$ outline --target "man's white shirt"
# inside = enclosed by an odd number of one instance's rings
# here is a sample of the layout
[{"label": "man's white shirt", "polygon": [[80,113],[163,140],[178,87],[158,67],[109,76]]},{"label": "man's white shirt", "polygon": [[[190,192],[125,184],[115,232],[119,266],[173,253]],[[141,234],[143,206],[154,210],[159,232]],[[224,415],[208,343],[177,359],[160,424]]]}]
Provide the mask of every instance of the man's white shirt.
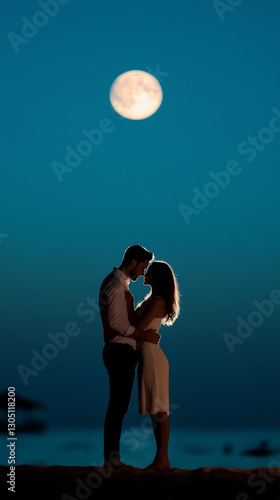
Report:
[{"label": "man's white shirt", "polygon": [[107,317],[110,327],[119,332],[120,334],[113,338],[110,342],[116,342],[125,344],[129,344],[136,350],[136,340],[129,337],[135,330],[135,327],[131,325],[128,318],[126,298],[125,297],[125,293],[129,288],[130,279],[121,271],[114,267],[112,273],[112,278],[105,288],[102,293],[103,298],[107,299]]}]

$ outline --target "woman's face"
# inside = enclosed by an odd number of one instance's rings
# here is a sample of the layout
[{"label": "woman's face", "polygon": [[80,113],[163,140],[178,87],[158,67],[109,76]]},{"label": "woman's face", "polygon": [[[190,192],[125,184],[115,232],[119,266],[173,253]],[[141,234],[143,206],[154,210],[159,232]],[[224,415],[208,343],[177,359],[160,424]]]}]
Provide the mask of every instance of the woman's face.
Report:
[{"label": "woman's face", "polygon": [[145,276],[144,274],[144,285],[148,285],[152,286],[153,278],[153,276],[150,270],[149,269],[146,272]]}]

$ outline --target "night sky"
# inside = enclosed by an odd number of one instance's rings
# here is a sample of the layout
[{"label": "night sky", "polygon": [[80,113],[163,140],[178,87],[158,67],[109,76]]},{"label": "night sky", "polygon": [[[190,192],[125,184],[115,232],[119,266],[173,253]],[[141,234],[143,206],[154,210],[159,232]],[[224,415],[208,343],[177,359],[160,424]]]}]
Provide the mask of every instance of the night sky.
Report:
[{"label": "night sky", "polygon": [[[171,264],[178,278],[181,295],[181,315],[172,328],[161,327],[161,345],[170,362],[171,425],[175,427],[259,427],[278,426],[280,417],[279,393],[280,276],[279,271],[280,230],[279,162],[280,112],[279,82],[280,4],[278,0],[215,1],[205,0],[118,0],[61,0],[56,2],[15,0],[1,3],[1,117],[1,214],[0,237],[1,271],[1,392],[14,385],[17,394],[46,403],[49,425],[73,427],[102,426],[107,402],[108,380],[102,360],[103,338],[96,300],[101,282],[114,266],[119,266],[126,246],[140,244]],[[163,89],[163,104],[153,116],[137,121],[121,118],[110,105],[109,90],[117,75],[134,68],[156,75]],[[95,128],[97,139],[89,155],[80,155],[85,135]],[[136,385],[126,424],[139,422]],[[138,302],[148,291],[141,278],[129,287]],[[53,336],[62,343],[54,347]]]}]

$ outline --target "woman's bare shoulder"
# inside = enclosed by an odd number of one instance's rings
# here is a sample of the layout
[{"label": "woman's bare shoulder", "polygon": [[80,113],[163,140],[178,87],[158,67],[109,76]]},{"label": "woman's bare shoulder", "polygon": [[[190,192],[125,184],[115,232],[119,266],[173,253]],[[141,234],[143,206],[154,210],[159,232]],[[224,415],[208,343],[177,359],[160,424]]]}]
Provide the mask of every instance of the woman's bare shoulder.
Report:
[{"label": "woman's bare shoulder", "polygon": [[166,300],[159,296],[155,296],[154,298],[153,296],[153,305],[158,308],[158,312],[159,314],[164,316],[166,308]]},{"label": "woman's bare shoulder", "polygon": [[154,296],[153,299],[153,301],[159,304],[165,305],[166,303],[165,299],[159,296]]}]

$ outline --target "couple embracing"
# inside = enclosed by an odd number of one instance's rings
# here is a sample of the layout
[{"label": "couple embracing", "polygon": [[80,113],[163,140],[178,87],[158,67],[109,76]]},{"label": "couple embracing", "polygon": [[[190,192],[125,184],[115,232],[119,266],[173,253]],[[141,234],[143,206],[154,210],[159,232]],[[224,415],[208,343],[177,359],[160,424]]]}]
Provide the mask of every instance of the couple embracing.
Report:
[{"label": "couple embracing", "polygon": [[[169,469],[168,447],[170,427],[169,418],[169,366],[167,358],[159,346],[160,336],[158,332],[161,324],[172,325],[178,316],[179,312],[179,296],[177,280],[170,265],[162,261],[154,261],[154,254],[138,244],[126,249],[121,265],[113,270],[104,280],[101,286],[99,294],[99,304],[102,321],[104,338],[103,360],[109,376],[109,402],[106,414],[104,428],[104,466],[124,468],[128,467],[120,461],[120,439],[123,420],[129,406],[135,375],[135,369],[138,362],[139,414],[150,414],[157,447],[156,455],[152,463],[146,468],[155,469]],[[144,284],[151,286],[151,291],[138,306],[134,309],[134,298],[129,290],[130,280],[136,281],[140,276],[144,276]]]}]

